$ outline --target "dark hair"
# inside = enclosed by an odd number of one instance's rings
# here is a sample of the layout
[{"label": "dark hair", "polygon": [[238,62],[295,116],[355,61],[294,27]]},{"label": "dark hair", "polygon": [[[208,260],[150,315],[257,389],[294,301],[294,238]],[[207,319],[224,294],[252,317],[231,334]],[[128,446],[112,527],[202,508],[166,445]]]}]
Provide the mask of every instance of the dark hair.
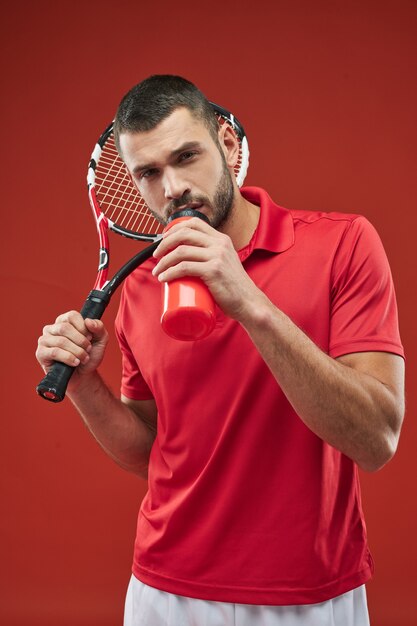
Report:
[{"label": "dark hair", "polygon": [[203,121],[217,143],[218,122],[211,104],[200,90],[191,82],[179,76],[171,75],[153,75],[133,87],[123,98],[117,110],[113,129],[116,147],[120,153],[119,137],[124,132],[142,132],[151,130],[178,108],[185,107],[197,118]]}]

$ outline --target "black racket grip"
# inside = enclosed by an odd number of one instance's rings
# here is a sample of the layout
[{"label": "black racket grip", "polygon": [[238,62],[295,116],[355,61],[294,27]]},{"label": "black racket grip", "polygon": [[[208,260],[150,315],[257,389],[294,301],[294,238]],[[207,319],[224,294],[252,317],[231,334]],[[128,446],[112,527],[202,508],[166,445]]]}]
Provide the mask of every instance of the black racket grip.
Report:
[{"label": "black racket grip", "polygon": [[[64,399],[69,381],[76,367],[69,366],[60,362],[55,362],[46,375],[38,385],[36,389],[37,393],[45,399],[55,403],[60,402]],[[110,296],[98,290],[91,291],[80,312],[83,318],[97,319],[101,318],[110,300]]]}]

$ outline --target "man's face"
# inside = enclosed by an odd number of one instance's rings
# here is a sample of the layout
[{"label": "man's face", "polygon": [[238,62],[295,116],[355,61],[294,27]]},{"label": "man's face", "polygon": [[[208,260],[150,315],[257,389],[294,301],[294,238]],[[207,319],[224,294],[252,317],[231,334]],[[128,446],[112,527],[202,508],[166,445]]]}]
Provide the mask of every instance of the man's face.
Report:
[{"label": "man's face", "polygon": [[234,201],[234,184],[223,152],[202,121],[197,119],[185,108],[179,108],[152,130],[146,132],[124,133],[120,135],[120,145],[123,158],[135,184],[153,215],[163,223],[178,210],[188,208],[197,210],[205,214],[214,228],[220,228],[228,220]]}]

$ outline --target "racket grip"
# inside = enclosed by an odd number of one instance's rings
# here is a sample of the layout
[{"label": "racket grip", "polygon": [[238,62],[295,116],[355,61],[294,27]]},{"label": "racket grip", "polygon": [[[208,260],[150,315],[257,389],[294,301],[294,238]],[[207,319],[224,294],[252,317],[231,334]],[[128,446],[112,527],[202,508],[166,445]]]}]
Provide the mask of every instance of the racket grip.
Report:
[{"label": "racket grip", "polygon": [[[56,361],[36,388],[37,393],[45,399],[55,403],[62,401],[65,396],[68,384],[75,369],[76,368]],[[80,312],[83,318],[100,319],[104,312],[111,297],[99,290],[92,290],[84,304]]]}]

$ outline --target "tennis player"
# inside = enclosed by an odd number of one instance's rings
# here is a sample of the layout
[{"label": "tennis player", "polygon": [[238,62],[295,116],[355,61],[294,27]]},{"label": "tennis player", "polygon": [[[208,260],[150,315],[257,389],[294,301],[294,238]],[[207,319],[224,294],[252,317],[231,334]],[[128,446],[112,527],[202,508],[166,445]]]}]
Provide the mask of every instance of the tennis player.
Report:
[{"label": "tennis player", "polygon": [[[164,223],[181,208],[199,210],[211,223],[194,217],[171,227],[151,259],[137,269],[124,283],[116,326],[123,362],[120,400],[109,390],[98,371],[106,349],[107,333],[101,320],[83,320],[77,312],[66,312],[44,329],[36,356],[46,371],[55,359],[78,367],[67,391],[94,437],[117,464],[148,479],[149,489],[139,512],[132,576],[126,600],[125,626],[365,626],[369,623],[365,587],[373,572],[361,504],[357,467],[373,472],[385,465],[396,452],[404,411],[404,366],[391,273],[380,239],[371,224],[361,215],[283,209],[260,187],[238,188],[232,172],[239,149],[231,127],[219,127],[209,102],[193,84],[177,76],[152,76],[133,88],[122,100],[115,121],[115,142],[134,182],[153,214]],[[160,325],[161,284],[186,276],[201,277],[217,304],[215,330],[202,341],[179,341],[166,336]]]}]

